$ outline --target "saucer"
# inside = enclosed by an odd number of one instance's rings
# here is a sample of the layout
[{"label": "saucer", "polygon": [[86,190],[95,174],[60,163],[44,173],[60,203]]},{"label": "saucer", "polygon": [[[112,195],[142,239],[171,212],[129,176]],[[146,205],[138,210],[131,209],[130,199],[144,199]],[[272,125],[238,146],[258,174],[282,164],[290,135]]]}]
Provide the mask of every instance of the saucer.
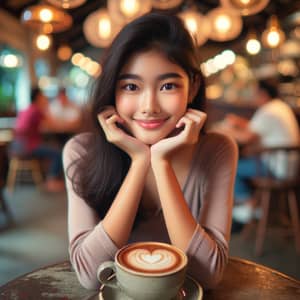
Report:
[{"label": "saucer", "polygon": [[[196,280],[189,276],[187,276],[184,283],[177,296],[174,300],[202,300],[203,294],[203,290]],[[128,297],[120,290],[111,288],[112,287],[105,286],[103,285],[100,290],[100,291],[99,295],[95,295],[95,297],[88,299],[91,300],[132,300],[132,299]]]}]

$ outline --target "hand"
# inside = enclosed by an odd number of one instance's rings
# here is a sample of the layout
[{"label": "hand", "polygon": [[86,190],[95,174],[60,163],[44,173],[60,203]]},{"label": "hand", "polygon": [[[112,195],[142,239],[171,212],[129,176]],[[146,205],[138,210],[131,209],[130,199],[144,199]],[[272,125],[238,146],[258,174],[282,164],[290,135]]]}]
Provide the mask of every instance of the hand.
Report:
[{"label": "hand", "polygon": [[98,120],[105,134],[106,138],[108,142],[112,143],[127,153],[131,158],[133,160],[140,158],[146,161],[150,161],[150,150],[148,146],[143,143],[132,136],[126,133],[124,129],[121,128],[122,123],[124,123],[123,119],[119,116],[117,112],[113,106],[108,106],[105,110],[98,114]]},{"label": "hand", "polygon": [[[151,146],[151,159],[165,159],[173,151],[184,145],[194,144],[198,142],[200,131],[204,124],[207,117],[206,113],[193,109],[188,109],[181,119],[179,120],[173,133],[172,136],[162,140]],[[178,131],[180,132],[175,135],[173,134]]]},{"label": "hand", "polygon": [[230,113],[228,114],[227,114],[224,120],[227,126],[230,127],[241,128],[245,128],[247,126],[248,122],[248,120],[244,118],[243,118],[231,113]]}]

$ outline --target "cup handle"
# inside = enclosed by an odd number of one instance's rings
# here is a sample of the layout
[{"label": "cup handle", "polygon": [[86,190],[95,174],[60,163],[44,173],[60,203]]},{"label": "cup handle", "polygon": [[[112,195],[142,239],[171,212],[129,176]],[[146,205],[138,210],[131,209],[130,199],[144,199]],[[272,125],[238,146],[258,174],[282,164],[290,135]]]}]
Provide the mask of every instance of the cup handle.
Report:
[{"label": "cup handle", "polygon": [[111,277],[112,274],[108,274],[107,270],[111,270],[114,275],[116,273],[116,269],[115,265],[113,261],[106,261],[99,266],[97,270],[97,279],[103,284],[112,288],[118,289],[119,287],[118,288],[116,277],[112,278]]}]

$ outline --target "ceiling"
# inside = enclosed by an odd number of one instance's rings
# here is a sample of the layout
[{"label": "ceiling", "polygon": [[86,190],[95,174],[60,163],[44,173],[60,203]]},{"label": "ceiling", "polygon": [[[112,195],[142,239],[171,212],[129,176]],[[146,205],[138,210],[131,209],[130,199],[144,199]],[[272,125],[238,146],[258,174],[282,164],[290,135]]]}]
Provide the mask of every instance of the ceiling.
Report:
[{"label": "ceiling", "polygon": [[[261,12],[251,16],[243,17],[243,30],[238,38],[230,42],[224,43],[208,41],[207,45],[220,46],[222,47],[227,46],[236,47],[242,39],[244,39],[250,28],[254,28],[259,33],[263,31],[266,25],[268,18],[273,14],[277,15],[283,26],[288,26],[287,17],[293,13],[300,10],[300,0],[270,0],[270,1],[266,8]],[[82,26],[85,19],[90,13],[102,7],[106,6],[106,0],[87,0],[83,5],[67,11],[73,16],[73,25],[71,29],[60,33],[53,34],[54,38],[54,46],[57,47],[63,43],[67,43],[72,47],[73,51],[83,51],[89,45],[83,34]],[[30,0],[0,0],[0,7],[19,19],[22,12],[27,6],[36,4],[42,1]],[[195,4],[200,12],[204,14],[219,5],[219,0],[197,0],[193,1],[187,0],[177,9],[173,10],[174,13],[178,11],[184,7],[184,5]]]}]

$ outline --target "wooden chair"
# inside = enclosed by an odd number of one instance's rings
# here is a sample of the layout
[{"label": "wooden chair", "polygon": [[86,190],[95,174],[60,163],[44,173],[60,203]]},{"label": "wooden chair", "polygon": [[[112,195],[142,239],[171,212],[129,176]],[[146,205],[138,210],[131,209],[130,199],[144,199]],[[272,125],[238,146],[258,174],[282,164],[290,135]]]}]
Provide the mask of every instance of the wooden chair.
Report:
[{"label": "wooden chair", "polygon": [[9,166],[8,170],[7,183],[6,185],[9,192],[13,193],[17,180],[19,176],[20,175],[25,172],[31,174],[32,181],[37,185],[35,186],[40,187],[42,182],[43,182],[43,176],[41,168],[40,161],[37,159],[24,155],[19,155],[13,154],[10,158]]},{"label": "wooden chair", "polygon": [[[255,192],[256,205],[261,209],[261,218],[257,221],[253,220],[244,228],[243,232],[244,238],[248,235],[254,224],[257,228],[256,230],[255,253],[258,256],[262,254],[264,241],[266,236],[267,227],[269,219],[271,200],[283,200],[286,205],[287,203],[288,210],[284,216],[287,216],[295,239],[296,252],[300,254],[300,242],[299,213],[296,195],[297,195],[297,191],[300,187],[300,146],[296,146],[294,147],[284,147],[262,148],[252,150],[252,155],[257,156],[257,167],[262,170],[264,163],[264,166],[272,164],[273,170],[268,169],[263,176],[258,176],[252,179],[251,182]],[[283,165],[286,165],[286,176],[282,177],[274,176],[274,171],[276,174],[276,167],[278,168]],[[279,213],[283,216],[284,210],[282,206]],[[287,232],[283,230],[283,226],[280,226],[281,232]]]}]

